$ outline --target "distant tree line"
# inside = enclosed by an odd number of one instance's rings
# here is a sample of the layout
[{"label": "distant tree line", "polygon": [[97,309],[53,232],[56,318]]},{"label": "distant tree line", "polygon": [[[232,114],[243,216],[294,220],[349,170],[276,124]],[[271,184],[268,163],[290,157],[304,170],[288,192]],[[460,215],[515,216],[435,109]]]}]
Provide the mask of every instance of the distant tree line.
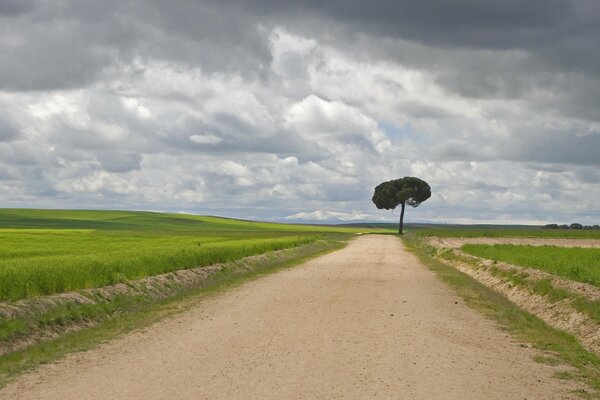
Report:
[{"label": "distant tree line", "polygon": [[583,225],[579,223],[573,223],[569,225],[565,224],[561,225],[557,224],[549,224],[545,225],[545,228],[552,229],[600,229],[600,225]]}]

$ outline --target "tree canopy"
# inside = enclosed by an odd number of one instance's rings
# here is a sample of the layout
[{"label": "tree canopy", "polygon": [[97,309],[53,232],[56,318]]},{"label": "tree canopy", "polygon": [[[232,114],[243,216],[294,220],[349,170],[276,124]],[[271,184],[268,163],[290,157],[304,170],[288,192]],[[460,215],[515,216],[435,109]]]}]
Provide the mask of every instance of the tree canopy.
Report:
[{"label": "tree canopy", "polygon": [[378,209],[394,209],[400,204],[402,208],[400,218],[399,229],[399,233],[402,234],[403,220],[405,205],[407,204],[413,207],[417,207],[431,196],[431,189],[428,183],[416,177],[406,177],[384,182],[375,187],[374,193],[372,200]]}]

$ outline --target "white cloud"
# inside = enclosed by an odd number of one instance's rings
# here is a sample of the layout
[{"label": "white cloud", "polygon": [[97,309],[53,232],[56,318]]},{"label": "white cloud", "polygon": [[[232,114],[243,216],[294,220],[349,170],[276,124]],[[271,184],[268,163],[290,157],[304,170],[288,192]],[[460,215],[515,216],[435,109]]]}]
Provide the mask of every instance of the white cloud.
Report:
[{"label": "white cloud", "polygon": [[190,136],[190,140],[193,142],[200,144],[207,144],[212,145],[220,143],[224,140],[223,139],[217,136],[210,134],[201,134],[199,135],[194,135]]},{"label": "white cloud", "polygon": [[362,220],[371,216],[372,215],[356,211],[350,212],[341,212],[322,210],[318,210],[311,212],[304,212],[298,213],[284,217],[288,220],[303,221],[355,221]]},{"label": "white cloud", "polygon": [[143,120],[149,119],[152,117],[152,113],[148,108],[141,104],[139,100],[134,98],[121,98],[121,100],[124,104],[125,108],[131,112],[139,118]]},{"label": "white cloud", "polygon": [[72,193],[80,192],[89,193],[107,192],[117,194],[133,194],[137,192],[138,186],[132,181],[116,174],[112,174],[102,171],[82,178],[74,179],[66,179],[59,182],[55,185],[55,188],[60,191]]},{"label": "white cloud", "polygon": [[375,121],[361,113],[360,110],[338,101],[326,101],[314,95],[311,95],[290,107],[284,118],[288,127],[303,131],[312,132],[315,134],[328,133],[334,134],[360,132],[369,132],[377,129],[377,125]]}]

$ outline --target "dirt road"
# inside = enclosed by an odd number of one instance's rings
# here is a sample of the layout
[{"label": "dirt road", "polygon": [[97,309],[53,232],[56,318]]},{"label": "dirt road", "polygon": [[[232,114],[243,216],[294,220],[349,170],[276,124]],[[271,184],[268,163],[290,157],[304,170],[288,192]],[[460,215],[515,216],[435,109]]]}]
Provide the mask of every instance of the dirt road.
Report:
[{"label": "dirt road", "polygon": [[0,399],[335,399],[570,399],[571,383],[551,378],[555,368],[531,361],[535,350],[525,348],[490,322],[469,308],[412,255],[406,252],[398,239],[390,236],[363,236],[352,242],[347,248],[290,269],[252,281],[236,288],[203,300],[196,308],[140,332],[133,333],[85,353],[72,355],[58,363],[48,365],[22,377],[0,391]]}]

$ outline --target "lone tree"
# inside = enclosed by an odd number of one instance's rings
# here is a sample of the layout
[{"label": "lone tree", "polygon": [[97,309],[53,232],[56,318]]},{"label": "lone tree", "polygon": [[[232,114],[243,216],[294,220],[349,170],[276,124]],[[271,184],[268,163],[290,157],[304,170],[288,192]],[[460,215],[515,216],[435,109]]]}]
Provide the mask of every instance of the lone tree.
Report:
[{"label": "lone tree", "polygon": [[431,187],[424,181],[415,177],[404,177],[404,178],[383,182],[375,187],[372,200],[378,209],[392,210],[401,204],[401,211],[399,223],[399,234],[403,234],[403,220],[406,203],[413,207],[417,207],[431,196]]}]

